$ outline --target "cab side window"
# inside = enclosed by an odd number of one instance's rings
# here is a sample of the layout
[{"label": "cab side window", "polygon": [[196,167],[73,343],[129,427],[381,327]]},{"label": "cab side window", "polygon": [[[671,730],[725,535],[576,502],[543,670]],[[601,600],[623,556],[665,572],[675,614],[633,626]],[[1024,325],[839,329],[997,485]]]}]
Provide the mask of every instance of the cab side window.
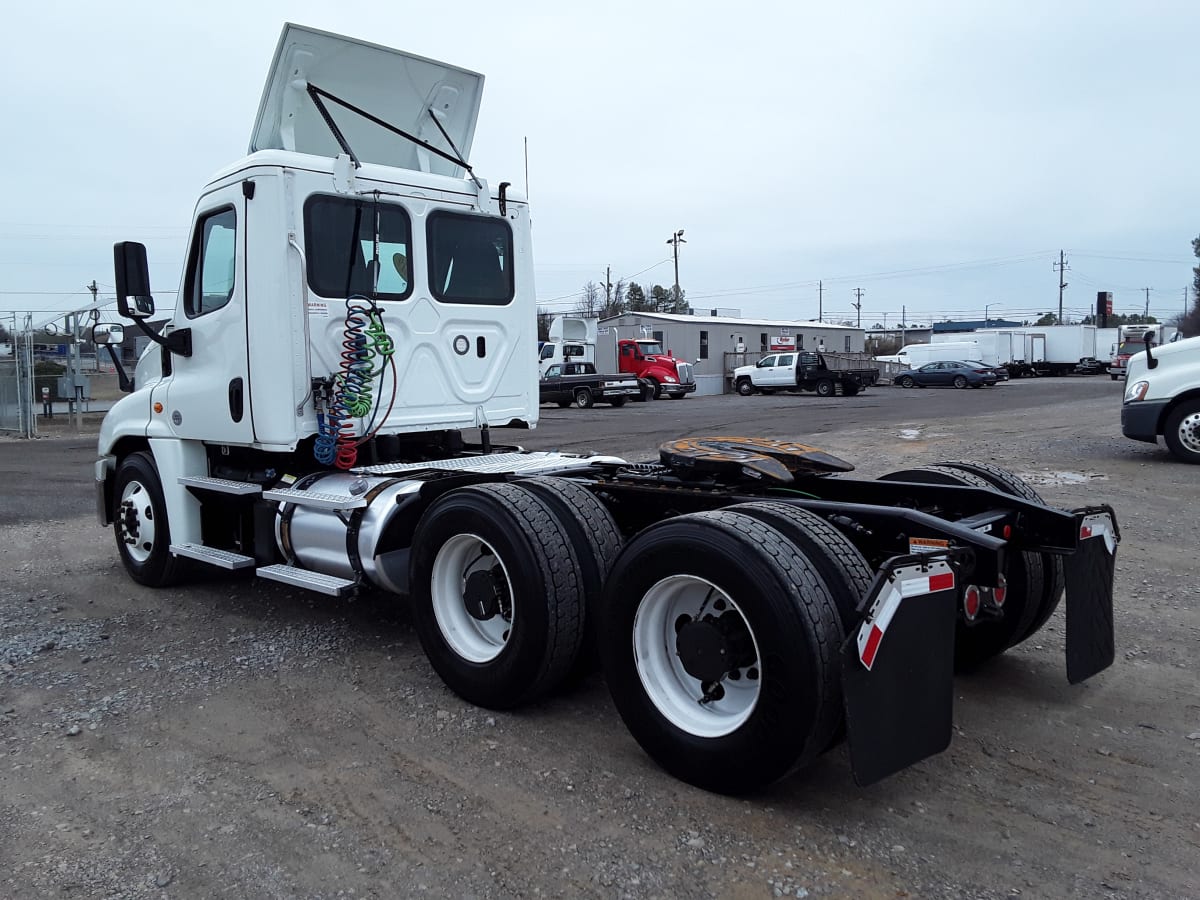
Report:
[{"label": "cab side window", "polygon": [[231,206],[208,214],[199,219],[189,256],[183,309],[188,318],[194,318],[217,310],[228,304],[233,295],[236,263],[236,213]]}]

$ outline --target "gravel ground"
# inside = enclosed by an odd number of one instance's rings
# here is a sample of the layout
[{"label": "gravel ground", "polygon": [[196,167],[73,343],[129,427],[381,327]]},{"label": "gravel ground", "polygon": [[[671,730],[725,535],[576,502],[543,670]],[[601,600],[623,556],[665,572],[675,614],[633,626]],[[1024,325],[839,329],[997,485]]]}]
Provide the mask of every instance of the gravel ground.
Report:
[{"label": "gravel ground", "polygon": [[957,685],[956,736],[950,750],[866,790],[854,787],[843,748],[758,796],[736,800],[700,792],[661,773],[626,733],[599,677],[518,713],[498,714],[466,706],[440,684],[423,657],[403,603],[378,593],[347,604],[247,578],[207,575],[169,591],[139,588],[122,574],[109,533],[94,525],[87,440],[0,441],[0,563],[7,576],[0,597],[0,895],[19,897],[525,897],[575,895],[610,897],[1199,897],[1200,693],[1197,689],[1200,587],[1195,534],[1200,472],[1120,436],[1116,416],[1120,387],[1093,378],[1012,383],[984,392],[875,390],[848,403],[806,397],[700,398],[607,411],[546,410],[542,429],[521,437],[528,447],[584,447],[643,455],[665,438],[686,433],[761,433],[806,439],[861,464],[862,475],[951,458],[992,461],[1027,475],[1055,506],[1112,502],[1123,528],[1116,587],[1117,664],[1082,686],[1067,686],[1063,670],[1061,612],[1033,639]]}]

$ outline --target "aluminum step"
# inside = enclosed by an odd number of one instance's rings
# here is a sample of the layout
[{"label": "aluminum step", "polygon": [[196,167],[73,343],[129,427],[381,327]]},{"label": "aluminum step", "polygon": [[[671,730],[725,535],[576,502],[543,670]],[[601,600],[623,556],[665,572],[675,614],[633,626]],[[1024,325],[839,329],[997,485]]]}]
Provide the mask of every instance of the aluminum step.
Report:
[{"label": "aluminum step", "polygon": [[307,570],[284,564],[278,564],[259,568],[255,572],[261,577],[335,597],[342,597],[352,593],[356,587],[356,582],[337,577]]},{"label": "aluminum step", "polygon": [[362,496],[351,496],[347,494],[338,494],[326,492],[281,488],[262,492],[263,499],[292,503],[298,505],[326,509],[341,510],[358,509],[366,506],[366,499]]},{"label": "aluminum step", "polygon": [[189,487],[236,495],[253,495],[260,494],[262,490],[261,486],[256,484],[206,476],[181,476],[177,479],[179,484]]},{"label": "aluminum step", "polygon": [[207,563],[224,569],[235,570],[253,567],[256,562],[254,558],[236,553],[193,543],[183,543],[181,544],[171,544],[169,548],[173,555],[192,559]]}]

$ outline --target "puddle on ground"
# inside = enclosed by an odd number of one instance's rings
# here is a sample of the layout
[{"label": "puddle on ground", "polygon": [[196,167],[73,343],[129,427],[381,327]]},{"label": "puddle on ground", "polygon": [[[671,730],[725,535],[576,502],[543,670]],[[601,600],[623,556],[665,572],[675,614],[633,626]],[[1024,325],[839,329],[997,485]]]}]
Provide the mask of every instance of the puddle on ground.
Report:
[{"label": "puddle on ground", "polygon": [[903,440],[913,441],[921,439],[922,435],[922,429],[918,428],[910,428],[906,429],[902,429],[898,432],[898,436]]},{"label": "puddle on ground", "polygon": [[1099,481],[1108,480],[1108,476],[1102,474],[1065,471],[1049,471],[1047,472],[1023,472],[1018,474],[1028,483],[1038,485],[1074,485],[1087,483],[1093,481]]}]

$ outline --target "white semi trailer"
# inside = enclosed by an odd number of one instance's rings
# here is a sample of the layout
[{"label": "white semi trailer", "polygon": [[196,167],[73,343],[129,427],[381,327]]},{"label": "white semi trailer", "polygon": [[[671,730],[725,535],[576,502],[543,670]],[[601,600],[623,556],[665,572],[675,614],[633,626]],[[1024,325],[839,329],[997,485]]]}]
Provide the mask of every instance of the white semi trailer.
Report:
[{"label": "white semi trailer", "polygon": [[[946,747],[951,736],[952,669],[979,664],[1037,632],[1065,594],[1067,675],[1075,683],[1105,668],[1113,660],[1112,587],[1117,531],[1111,508],[1051,509],[1020,479],[986,464],[958,463],[904,470],[880,480],[854,479],[850,464],[801,443],[751,438],[690,438],[666,443],[650,462],[522,450],[492,437],[496,428],[535,428],[539,411],[529,204],[504,181],[492,189],[468,164],[483,78],[467,70],[289,24],[280,39],[246,157],[218,172],[196,203],[177,310],[160,335],[144,327],[155,308],[143,245],[116,244],[115,271],[119,311],[155,342],[139,359],[130,389],[103,421],[96,472],[97,508],[132,579],[149,586],[166,586],[200,565],[248,573],[336,597],[371,588],[405,596],[427,659],[451,689],[473,703],[501,710],[529,702],[599,656],[614,701],[634,737],[661,765],[682,779],[717,791],[750,791],[810,762],[846,733],[856,779],[869,783]],[[117,326],[94,330],[100,343],[123,337]]]}]

